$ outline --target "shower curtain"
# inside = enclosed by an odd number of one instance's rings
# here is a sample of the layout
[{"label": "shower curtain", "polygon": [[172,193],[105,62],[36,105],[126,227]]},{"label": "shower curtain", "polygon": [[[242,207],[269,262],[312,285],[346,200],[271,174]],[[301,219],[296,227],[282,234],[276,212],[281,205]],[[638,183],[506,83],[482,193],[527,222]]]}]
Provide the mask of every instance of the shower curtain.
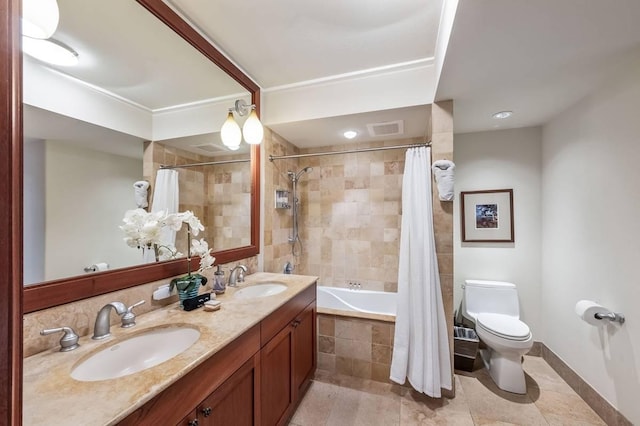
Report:
[{"label": "shower curtain", "polygon": [[[173,169],[161,169],[157,171],[154,189],[151,212],[167,211],[169,214],[178,212],[179,204],[179,194],[178,171]],[[163,244],[175,245],[176,233],[167,227],[161,229],[161,235],[160,239]],[[146,250],[144,254],[145,263],[150,263],[155,262],[155,256],[152,250]]]},{"label": "shower curtain", "polygon": [[402,385],[408,379],[413,388],[432,397],[441,397],[441,388],[452,390],[452,374],[448,336],[440,285],[435,246],[432,213],[432,203],[430,157],[430,148],[420,147],[407,150],[402,188],[402,214],[398,282],[398,301],[394,344],[390,379]]}]

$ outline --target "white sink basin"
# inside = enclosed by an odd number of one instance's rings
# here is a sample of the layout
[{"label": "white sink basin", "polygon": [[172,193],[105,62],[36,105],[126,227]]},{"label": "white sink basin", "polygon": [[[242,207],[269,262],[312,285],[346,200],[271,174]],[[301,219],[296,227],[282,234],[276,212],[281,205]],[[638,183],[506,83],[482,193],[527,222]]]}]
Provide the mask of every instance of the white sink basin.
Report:
[{"label": "white sink basin", "polygon": [[200,332],[196,329],[185,326],[173,326],[153,329],[109,346],[94,354],[74,367],[71,373],[72,378],[79,381],[96,381],[112,379],[132,374],[150,368],[170,359],[183,352],[195,343],[200,338]]},{"label": "white sink basin", "polygon": [[241,299],[258,298],[272,296],[280,293],[284,291],[288,288],[285,284],[277,283],[262,283],[249,286],[241,289],[236,292],[233,297]]}]

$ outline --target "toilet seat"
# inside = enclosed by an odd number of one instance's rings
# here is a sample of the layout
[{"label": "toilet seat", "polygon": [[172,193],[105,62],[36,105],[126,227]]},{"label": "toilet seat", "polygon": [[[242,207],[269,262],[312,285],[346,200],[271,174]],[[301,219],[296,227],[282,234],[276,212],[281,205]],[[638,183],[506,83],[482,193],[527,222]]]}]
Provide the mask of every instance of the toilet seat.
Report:
[{"label": "toilet seat", "polygon": [[504,339],[518,341],[523,341],[527,340],[532,336],[529,327],[523,322],[516,318],[507,315],[492,313],[481,313],[477,315],[476,321],[476,325],[485,331],[491,334]]}]

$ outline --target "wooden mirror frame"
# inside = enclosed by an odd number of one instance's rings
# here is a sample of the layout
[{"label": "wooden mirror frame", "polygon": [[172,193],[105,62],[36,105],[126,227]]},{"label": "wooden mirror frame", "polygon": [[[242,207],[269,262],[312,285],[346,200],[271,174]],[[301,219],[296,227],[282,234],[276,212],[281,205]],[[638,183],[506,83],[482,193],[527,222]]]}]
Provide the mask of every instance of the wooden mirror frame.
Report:
[{"label": "wooden mirror frame", "polygon": [[[24,290],[23,311],[27,313],[87,298],[185,273],[187,269],[187,265],[183,258],[159,263],[146,264],[93,274],[50,281],[40,284],[26,286]],[[260,111],[260,87],[224,56],[211,44],[161,0],[135,0],[141,5],[251,93],[252,103],[256,105],[256,111]],[[260,220],[259,216],[260,178],[260,146],[251,146],[251,176],[252,182],[251,205],[251,244],[248,246],[215,252],[216,264],[222,264],[250,257],[259,253],[259,244]],[[193,258],[191,268],[197,268],[198,258]]]}]

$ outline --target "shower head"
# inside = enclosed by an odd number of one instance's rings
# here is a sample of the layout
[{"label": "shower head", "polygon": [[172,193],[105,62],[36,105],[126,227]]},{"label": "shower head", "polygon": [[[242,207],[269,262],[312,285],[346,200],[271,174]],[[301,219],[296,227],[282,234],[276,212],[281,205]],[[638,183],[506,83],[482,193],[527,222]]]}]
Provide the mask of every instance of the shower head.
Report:
[{"label": "shower head", "polygon": [[288,172],[288,175],[292,177],[292,180],[297,181],[303,173],[309,173],[313,171],[313,168],[311,167],[305,167],[296,174],[295,173],[295,176],[293,172]]}]

